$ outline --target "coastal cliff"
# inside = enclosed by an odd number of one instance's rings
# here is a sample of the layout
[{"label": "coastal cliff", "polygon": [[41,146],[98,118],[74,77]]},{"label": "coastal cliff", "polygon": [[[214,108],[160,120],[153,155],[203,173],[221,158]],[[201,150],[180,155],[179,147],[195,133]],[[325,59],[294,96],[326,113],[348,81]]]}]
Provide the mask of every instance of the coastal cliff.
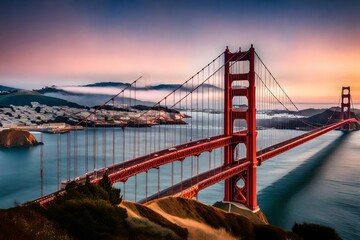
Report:
[{"label": "coastal cliff", "polygon": [[0,132],[0,147],[6,148],[19,147],[28,147],[40,144],[30,132],[24,130],[12,129],[6,129],[1,131]]}]

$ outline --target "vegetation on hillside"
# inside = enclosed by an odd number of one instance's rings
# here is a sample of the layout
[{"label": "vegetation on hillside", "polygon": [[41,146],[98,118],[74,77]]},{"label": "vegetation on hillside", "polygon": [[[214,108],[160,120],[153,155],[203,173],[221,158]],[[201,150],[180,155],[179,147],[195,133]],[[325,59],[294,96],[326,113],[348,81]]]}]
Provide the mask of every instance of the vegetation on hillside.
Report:
[{"label": "vegetation on hillside", "polygon": [[341,240],[341,239],[334,229],[316,224],[311,224],[307,223],[299,224],[295,223],[292,229],[293,232],[297,235],[301,237],[300,239],[309,240]]},{"label": "vegetation on hillside", "polygon": [[46,240],[50,239],[59,240],[68,240],[72,239],[65,229],[60,228],[60,227],[56,222],[49,219],[43,214],[38,210],[40,209],[35,206],[18,207],[20,206],[10,209],[0,210],[0,240],[19,240],[17,239],[25,240],[37,239],[38,240]]},{"label": "vegetation on hillside", "polygon": [[293,234],[285,231],[275,226],[264,224],[255,223],[246,217],[231,213],[227,213],[219,209],[202,204],[196,201],[192,201],[182,198],[169,198],[159,200],[157,203],[160,208],[171,215],[181,218],[193,219],[197,222],[203,223],[209,225],[215,229],[220,229],[222,228],[238,239],[258,240],[285,239],[299,239]]},{"label": "vegetation on hillside", "polygon": [[121,201],[120,190],[112,187],[107,175],[106,173],[98,185],[91,184],[88,177],[84,185],[73,182],[67,185],[65,194],[57,197],[53,203],[44,211],[47,216],[59,223],[59,225],[65,229],[71,234],[81,239],[110,239],[115,236],[120,236],[124,231],[124,220],[127,216],[126,210],[117,206]]}]

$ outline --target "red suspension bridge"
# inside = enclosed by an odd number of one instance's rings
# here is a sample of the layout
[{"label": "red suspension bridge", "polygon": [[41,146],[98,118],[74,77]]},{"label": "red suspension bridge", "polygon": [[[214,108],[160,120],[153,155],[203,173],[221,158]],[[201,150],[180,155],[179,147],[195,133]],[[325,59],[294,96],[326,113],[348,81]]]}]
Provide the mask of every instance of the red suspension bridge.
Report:
[{"label": "red suspension bridge", "polygon": [[[56,195],[63,192],[62,186],[71,181],[84,182],[87,176],[96,184],[106,171],[113,184],[122,182],[125,195],[127,180],[134,178],[134,201],[144,202],[169,195],[193,198],[202,190],[217,183],[224,181],[224,200],[242,203],[252,210],[258,209],[257,201],[256,178],[257,166],[275,156],[298,146],[330,131],[337,129],[349,131],[358,127],[360,122],[351,111],[351,102],[350,87],[342,87],[340,112],[334,111],[325,124],[315,124],[307,120],[278,82],[252,47],[247,51],[231,52],[227,49],[198,72],[159,101],[152,106],[139,106],[137,98],[142,96],[143,88],[138,86],[141,78],[137,79],[101,105],[94,109],[68,133],[64,134],[57,133],[57,189],[45,196],[43,190],[44,172],[42,158],[40,171],[41,183],[41,196],[36,201],[44,205],[52,201]],[[145,175],[145,181],[138,182],[138,175]],[[291,135],[282,133],[286,130],[292,130]],[[79,124],[84,127],[82,131],[78,131]],[[162,166],[167,166],[166,171],[161,172]],[[142,189],[139,195],[138,188]]]}]

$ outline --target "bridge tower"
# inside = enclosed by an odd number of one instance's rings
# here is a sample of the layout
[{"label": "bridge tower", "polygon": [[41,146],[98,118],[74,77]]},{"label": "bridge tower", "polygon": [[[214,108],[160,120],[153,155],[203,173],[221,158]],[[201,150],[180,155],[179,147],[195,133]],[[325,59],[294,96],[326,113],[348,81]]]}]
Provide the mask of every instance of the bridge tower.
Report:
[{"label": "bridge tower", "polygon": [[[246,171],[226,180],[225,179],[224,201],[240,202],[252,210],[257,210],[256,175],[257,164],[256,155],[256,139],[257,135],[256,128],[256,99],[255,76],[255,50],[251,44],[251,48],[246,52],[240,52],[231,53],[227,47],[225,52],[224,87],[225,85],[224,118],[224,135],[233,137],[233,144],[225,147],[224,152],[224,165],[232,164],[237,160],[234,156],[234,150],[239,143],[245,144],[246,148],[246,159],[251,163]],[[235,96],[246,97],[248,101],[248,110],[243,110],[233,109],[232,101]],[[244,62],[247,61],[249,66],[249,71],[246,73],[232,73],[230,66],[235,62]],[[242,119],[246,121],[247,127],[245,137],[240,134],[234,133],[234,121],[237,119]],[[249,84],[242,84],[242,86],[249,86],[240,88],[232,86],[234,81],[246,82]]]},{"label": "bridge tower", "polygon": [[[341,120],[345,120],[351,118],[350,111],[350,86],[346,87],[342,87],[342,93],[341,110]],[[345,130],[350,130],[350,124],[345,124],[342,129]]]}]

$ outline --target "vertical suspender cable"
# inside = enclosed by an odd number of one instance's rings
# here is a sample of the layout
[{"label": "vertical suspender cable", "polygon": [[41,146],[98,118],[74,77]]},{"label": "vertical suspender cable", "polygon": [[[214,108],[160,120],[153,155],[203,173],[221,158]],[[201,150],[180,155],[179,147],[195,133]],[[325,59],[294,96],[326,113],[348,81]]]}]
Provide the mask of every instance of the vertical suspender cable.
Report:
[{"label": "vertical suspender cable", "polygon": [[97,151],[96,140],[97,136],[96,123],[97,119],[96,118],[96,109],[94,112],[94,116],[93,131],[94,131],[93,134],[93,156],[94,154],[93,159],[93,169],[95,170],[97,165],[96,163],[97,159],[96,157]]},{"label": "vertical suspender cable", "polygon": [[[40,149],[40,177],[41,181],[40,186],[40,195],[42,198],[43,194],[43,190],[44,174],[43,157],[43,144],[41,144]],[[41,139],[41,143],[43,143],[43,133],[40,133]]]},{"label": "vertical suspender cable", "polygon": [[88,122],[86,119],[85,126],[86,124],[85,129],[85,172],[87,173],[89,172],[88,165],[88,156],[89,158],[88,149]]},{"label": "vertical suspender cable", "polygon": [[58,131],[57,136],[57,190],[61,189],[60,188],[60,165],[61,157],[60,152],[61,150],[60,145],[61,147],[60,138],[60,134]]},{"label": "vertical suspender cable", "polygon": [[103,167],[106,167],[107,165],[106,160],[107,162],[106,155],[106,149],[107,141],[106,137],[107,133],[106,135],[107,127],[107,116],[105,112],[104,115],[104,119],[103,123],[104,122],[102,130],[103,137],[102,135],[103,154]]},{"label": "vertical suspender cable", "polygon": [[137,175],[135,175],[135,202],[137,202]]},{"label": "vertical suspender cable", "polygon": [[74,129],[74,143],[73,148],[74,146],[74,152],[73,150],[74,154],[74,179],[76,178],[77,174],[77,148],[78,150],[77,141],[77,131],[78,130]]},{"label": "vertical suspender cable", "polygon": [[127,199],[126,198],[126,182],[127,181],[123,182],[123,191],[124,189],[123,200]]},{"label": "vertical suspender cable", "polygon": [[114,104],[115,99],[113,97],[112,102],[112,126],[113,124],[112,131],[112,163],[114,166],[115,162],[115,121],[114,114],[115,102]]},{"label": "vertical suspender cable", "polygon": [[158,198],[160,198],[160,165],[158,168]]},{"label": "vertical suspender cable", "polygon": [[174,162],[170,163],[172,164],[171,168],[172,167],[171,177],[171,181],[172,195],[174,192]]},{"label": "vertical suspender cable", "polygon": [[145,202],[149,201],[147,200],[148,198],[148,171],[146,171],[146,201]]},{"label": "vertical suspender cable", "polygon": [[181,160],[181,175],[180,173],[181,177],[180,175],[181,181],[181,192],[183,189],[183,161],[185,160]]},{"label": "vertical suspender cable", "polygon": [[68,132],[67,135],[67,180],[70,180],[70,136],[71,132]]}]

